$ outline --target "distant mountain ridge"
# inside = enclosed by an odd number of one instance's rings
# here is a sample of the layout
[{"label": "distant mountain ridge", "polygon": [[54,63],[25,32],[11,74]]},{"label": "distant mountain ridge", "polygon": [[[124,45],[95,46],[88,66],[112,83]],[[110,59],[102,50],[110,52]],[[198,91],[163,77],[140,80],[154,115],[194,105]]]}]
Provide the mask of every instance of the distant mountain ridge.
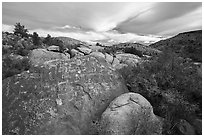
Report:
[{"label": "distant mountain ridge", "polygon": [[193,61],[198,62],[202,62],[202,30],[195,30],[197,31],[192,31],[180,33],[177,35],[168,39],[160,41],[150,45],[150,47],[155,48],[162,51],[162,50],[169,49],[177,53],[181,56],[185,58],[191,58]]}]

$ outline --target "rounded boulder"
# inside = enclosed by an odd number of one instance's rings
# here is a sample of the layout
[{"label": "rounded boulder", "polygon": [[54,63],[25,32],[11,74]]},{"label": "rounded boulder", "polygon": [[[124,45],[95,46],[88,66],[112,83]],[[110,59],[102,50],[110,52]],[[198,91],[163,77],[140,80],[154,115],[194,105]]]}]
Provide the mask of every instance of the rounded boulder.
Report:
[{"label": "rounded boulder", "polygon": [[113,135],[135,135],[133,134],[139,135],[144,134],[148,135],[157,134],[161,134],[162,130],[162,123],[158,118],[158,117],[154,115],[152,106],[151,105],[144,97],[139,94],[135,93],[126,93],[121,95],[112,101],[109,106],[104,112],[101,117],[101,119],[100,126],[101,124],[100,134]]}]

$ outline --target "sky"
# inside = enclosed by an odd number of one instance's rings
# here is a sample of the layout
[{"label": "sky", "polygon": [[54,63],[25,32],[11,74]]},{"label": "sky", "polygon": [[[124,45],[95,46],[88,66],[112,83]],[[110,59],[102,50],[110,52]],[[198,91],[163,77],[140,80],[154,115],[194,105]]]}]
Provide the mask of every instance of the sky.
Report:
[{"label": "sky", "polygon": [[91,43],[100,42],[105,44],[127,42],[138,42],[148,44],[173,36],[181,32],[202,29],[202,2],[162,2],[164,3],[154,2],[150,3],[146,2],[105,2],[76,2],[78,3],[70,2],[2,2],[2,30],[12,32],[15,24],[19,22],[29,30],[29,33],[37,32],[41,36],[47,36],[48,33],[52,36],[65,36]]}]

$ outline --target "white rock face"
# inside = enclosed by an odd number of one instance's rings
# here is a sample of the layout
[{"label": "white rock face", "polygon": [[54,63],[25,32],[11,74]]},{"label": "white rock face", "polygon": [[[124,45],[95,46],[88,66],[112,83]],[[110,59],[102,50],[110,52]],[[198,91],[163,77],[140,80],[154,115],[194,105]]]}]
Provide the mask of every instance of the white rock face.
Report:
[{"label": "white rock face", "polygon": [[113,58],[114,60],[113,56],[112,56],[109,54],[105,53],[105,58],[108,63],[112,64],[113,62]]},{"label": "white rock face", "polygon": [[53,46],[49,46],[47,49],[50,51],[60,51],[59,48],[59,46],[52,45]]},{"label": "white rock face", "polygon": [[90,54],[92,51],[92,49],[85,47],[78,47],[77,49],[83,53],[88,54]]},{"label": "white rock face", "polygon": [[101,52],[92,52],[90,55],[97,57],[100,57],[105,59],[105,55]]},{"label": "white rock face", "polygon": [[135,93],[126,93],[121,95],[111,102],[109,106],[104,112],[102,115],[101,120],[101,129],[100,134],[121,135],[128,135],[137,134],[135,135],[142,134],[150,134],[148,135],[157,134],[161,134],[162,130],[162,122],[154,115],[152,106],[151,105],[144,97],[139,94]]},{"label": "white rock face", "polygon": [[79,57],[84,56],[84,54],[80,52],[75,49],[72,49],[71,52],[74,56],[75,57]]},{"label": "white rock face", "polygon": [[114,67],[120,64],[120,61],[116,58],[114,58],[113,61],[112,66]]}]

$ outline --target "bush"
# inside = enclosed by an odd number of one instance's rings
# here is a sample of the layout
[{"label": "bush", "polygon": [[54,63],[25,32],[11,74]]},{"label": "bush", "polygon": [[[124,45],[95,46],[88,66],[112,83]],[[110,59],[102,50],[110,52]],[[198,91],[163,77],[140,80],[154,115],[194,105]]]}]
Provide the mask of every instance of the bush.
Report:
[{"label": "bush", "polygon": [[32,38],[33,42],[33,44],[37,46],[38,45],[40,45],[40,38],[36,32],[33,32]]},{"label": "bush", "polygon": [[27,55],[31,52],[30,51],[26,49],[21,48],[17,50],[16,53],[17,54],[23,56],[29,56]]},{"label": "bush", "polygon": [[48,34],[46,38],[44,38],[43,43],[49,46],[53,45],[52,44],[52,40],[51,35]]},{"label": "bush", "polygon": [[140,51],[132,47],[126,47],[128,48],[124,48],[123,51],[126,53],[128,53],[136,55],[140,57],[143,57],[143,53]]},{"label": "bush", "polygon": [[[2,79],[4,79],[8,77],[10,77],[14,75],[18,74],[29,69],[30,68],[29,59],[26,57],[24,57],[20,59],[17,58],[16,60],[15,57],[12,57],[12,56],[8,54],[3,56],[2,67]],[[15,56],[17,55],[13,55]]]},{"label": "bush", "polygon": [[43,41],[43,43],[49,46],[53,45],[58,46],[59,46],[59,49],[61,53],[64,52],[65,48],[62,41],[57,38],[51,37],[52,36],[48,34],[47,36]]},{"label": "bush", "polygon": [[60,46],[59,47],[60,52],[63,52],[65,49],[63,45],[63,42],[60,40],[56,38],[52,38],[51,42],[52,40],[51,44],[52,42],[52,45]]},{"label": "bush", "polygon": [[122,75],[126,81],[126,83],[130,91],[138,93],[144,96],[148,100],[149,100],[152,105],[154,109],[154,113],[159,116],[165,118],[166,122],[164,130],[164,134],[177,134],[173,127],[178,121],[180,119],[192,120],[192,118],[198,117],[202,112],[202,82],[201,78],[197,74],[196,69],[191,62],[186,61],[182,58],[179,57],[174,53],[168,50],[167,50],[161,54],[157,57],[154,58],[150,61],[145,62],[137,67],[125,67],[119,71]]},{"label": "bush", "polygon": [[104,49],[100,49],[99,51],[103,53],[114,54],[119,50],[115,47],[113,46],[110,47],[104,47]]}]

